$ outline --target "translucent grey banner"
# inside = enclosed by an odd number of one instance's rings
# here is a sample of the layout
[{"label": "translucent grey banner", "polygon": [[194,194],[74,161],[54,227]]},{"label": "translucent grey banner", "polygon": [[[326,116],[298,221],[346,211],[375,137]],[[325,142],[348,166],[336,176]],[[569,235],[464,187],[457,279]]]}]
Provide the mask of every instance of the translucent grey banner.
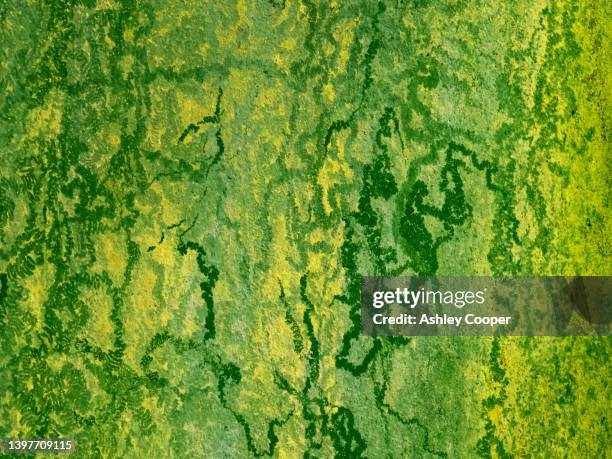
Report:
[{"label": "translucent grey banner", "polygon": [[594,276],[590,277],[363,277],[361,296],[361,312],[362,334],[370,336],[577,336],[586,335],[609,336],[612,326],[612,309],[611,304],[612,276]]}]

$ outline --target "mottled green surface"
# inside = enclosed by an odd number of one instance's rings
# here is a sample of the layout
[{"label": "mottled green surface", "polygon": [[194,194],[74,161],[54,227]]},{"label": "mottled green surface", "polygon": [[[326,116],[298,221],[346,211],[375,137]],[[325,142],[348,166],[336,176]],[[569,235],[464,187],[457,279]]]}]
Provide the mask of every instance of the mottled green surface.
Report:
[{"label": "mottled green surface", "polygon": [[7,0],[0,3],[0,438],[75,437],[78,457],[432,457],[610,457],[611,347],[610,338],[366,338],[359,335],[359,289],[362,274],[610,275],[610,131],[611,7],[606,1],[441,1],[269,2],[95,1],[70,2]]}]

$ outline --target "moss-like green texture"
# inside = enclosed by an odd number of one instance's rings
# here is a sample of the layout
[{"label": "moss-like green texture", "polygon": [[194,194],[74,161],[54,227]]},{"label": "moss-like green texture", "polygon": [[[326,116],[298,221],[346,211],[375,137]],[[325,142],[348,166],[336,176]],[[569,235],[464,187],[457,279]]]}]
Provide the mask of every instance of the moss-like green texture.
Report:
[{"label": "moss-like green texture", "polygon": [[611,10],[605,0],[381,1],[264,1],[96,0],[68,1],[4,0],[0,12],[0,438],[75,437],[78,457],[498,457],[609,457],[612,345],[609,338],[364,338],[359,333],[359,290],[362,275],[435,274],[528,275],[611,275],[610,154]]}]

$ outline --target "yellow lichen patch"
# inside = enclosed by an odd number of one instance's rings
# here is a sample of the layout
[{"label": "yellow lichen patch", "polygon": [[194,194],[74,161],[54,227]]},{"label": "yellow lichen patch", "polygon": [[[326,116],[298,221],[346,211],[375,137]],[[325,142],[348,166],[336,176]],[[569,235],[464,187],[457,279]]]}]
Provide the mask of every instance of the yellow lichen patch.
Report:
[{"label": "yellow lichen patch", "polygon": [[350,56],[350,48],[354,40],[354,34],[356,26],[359,24],[360,20],[357,18],[352,18],[352,19],[340,21],[338,25],[333,32],[335,40],[338,42],[340,48],[338,54],[335,69],[336,74],[344,73]]},{"label": "yellow lichen patch", "polygon": [[103,28],[104,32],[103,39],[104,43],[111,49],[115,48],[116,45],[109,35],[110,29],[109,25],[105,25]]},{"label": "yellow lichen patch", "polygon": [[158,397],[154,395],[150,396],[145,395],[143,398],[141,406],[145,409],[150,411],[154,411],[157,410],[158,405],[159,401]]},{"label": "yellow lichen patch", "polygon": [[[330,393],[337,383],[336,372],[329,370],[334,368],[335,364],[335,358],[331,355],[327,355],[323,357],[321,364],[322,372],[321,371],[320,382],[321,388],[328,393]],[[328,337],[333,339],[335,337]]]},{"label": "yellow lichen patch", "polygon": [[488,411],[488,416],[490,420],[495,426],[499,426],[500,424],[503,420],[502,415],[503,417],[503,409],[501,405],[496,405]]},{"label": "yellow lichen patch", "polygon": [[113,151],[117,151],[117,150],[121,143],[121,127],[116,123],[110,122],[107,129],[108,133],[108,144],[112,147]]},{"label": "yellow lichen patch", "polygon": [[294,190],[294,194],[293,203],[301,219],[305,221],[309,218],[309,212],[310,204],[314,197],[314,192],[310,184],[305,184],[301,189]]},{"label": "yellow lichen patch", "polygon": [[234,293],[230,285],[227,274],[221,272],[214,288],[213,297],[216,304],[223,302],[233,301],[234,297]]},{"label": "yellow lichen patch", "polygon": [[135,61],[134,56],[130,54],[129,54],[122,57],[119,63],[119,67],[120,67],[122,71],[122,75],[124,79],[127,79],[131,71]]},{"label": "yellow lichen patch", "polygon": [[115,286],[118,287],[123,283],[123,278],[127,264],[127,242],[124,234],[120,232],[110,232],[108,233],[102,233],[94,237],[94,243],[96,255],[96,263],[93,269],[94,272],[100,272],[107,271]]},{"label": "yellow lichen patch", "polygon": [[191,338],[196,331],[202,329],[203,324],[197,319],[197,308],[202,307],[201,289],[198,284],[191,292],[185,301],[183,308],[185,310],[181,328],[180,328],[178,333],[181,338]]},{"label": "yellow lichen patch", "polygon": [[73,363],[78,370],[82,371],[84,379],[85,387],[93,401],[102,401],[106,402],[111,396],[101,387],[101,383],[98,379],[89,369],[85,368],[82,362],[82,359],[71,356],[71,363]]},{"label": "yellow lichen patch", "polygon": [[168,318],[164,312],[165,307],[158,304],[154,296],[154,291],[157,284],[157,275],[144,263],[139,263],[135,270],[130,289],[132,294],[128,297],[123,314],[123,320],[127,325],[125,331],[125,341],[127,346],[125,356],[126,363],[136,369],[140,368],[139,362],[150,339],[157,331],[167,326]]},{"label": "yellow lichen patch", "polygon": [[246,389],[240,391],[236,404],[241,411],[246,411],[255,406],[260,406],[262,415],[272,418],[278,416],[278,409],[276,405],[272,403],[261,404],[262,399],[267,395],[261,390],[265,388],[269,390],[274,387],[274,379],[268,362],[260,360],[255,363],[250,375],[248,375],[248,379],[250,388]]},{"label": "yellow lichen patch", "polygon": [[16,409],[12,408],[9,415],[10,416],[9,425],[13,428],[6,434],[7,438],[21,438],[26,435],[31,431],[30,427],[26,424],[22,424],[23,417],[20,411]]},{"label": "yellow lichen patch", "polygon": [[176,246],[169,241],[164,239],[164,242],[155,246],[155,248],[150,254],[153,260],[169,269],[170,272],[173,272],[176,266],[178,260],[180,256],[176,249]]},{"label": "yellow lichen patch", "polygon": [[279,54],[274,54],[272,58],[272,60],[278,69],[282,71],[285,75],[289,73],[289,64],[287,60],[283,55]]},{"label": "yellow lichen patch", "polygon": [[104,289],[100,288],[93,289],[89,288],[85,288],[81,294],[81,299],[86,306],[89,314],[89,318],[85,329],[87,334],[87,339],[104,351],[110,351],[113,347],[113,327],[111,317],[113,302],[112,298]]},{"label": "yellow lichen patch", "polygon": [[307,253],[307,265],[306,270],[311,276],[313,286],[312,291],[316,296],[317,301],[321,304],[327,304],[331,303],[334,297],[341,294],[344,285],[344,281],[340,275],[332,275],[339,270],[337,255],[337,251],[317,252],[309,250]]},{"label": "yellow lichen patch", "polygon": [[287,94],[288,90],[280,81],[276,80],[265,87],[259,90],[255,98],[255,105],[257,109],[252,116],[253,121],[269,121],[273,117],[277,118],[280,124],[273,129],[266,125],[262,126],[262,128],[259,132],[262,138],[259,142],[275,138],[279,138],[278,133],[283,132],[282,126],[289,127],[285,118],[288,112],[286,104]]},{"label": "yellow lichen patch", "polygon": [[72,362],[68,355],[64,354],[54,353],[47,356],[47,363],[52,370],[59,372],[63,367],[67,363]]},{"label": "yellow lichen patch", "polygon": [[270,321],[267,327],[267,335],[262,335],[264,342],[260,344],[267,350],[267,355],[274,367],[280,368],[282,375],[287,377],[290,383],[295,386],[300,384],[304,377],[304,366],[294,348],[292,330],[281,315]]},{"label": "yellow lichen patch", "polygon": [[45,303],[48,296],[48,291],[54,282],[55,272],[55,266],[48,263],[36,267],[32,275],[26,278],[25,282],[25,286],[28,292],[28,300],[21,304],[36,318],[36,329],[40,330],[43,326]]},{"label": "yellow lichen patch", "polygon": [[301,169],[304,167],[304,163],[301,157],[292,149],[288,149],[283,156],[284,164],[287,169]]},{"label": "yellow lichen patch", "polygon": [[515,213],[519,222],[518,231],[519,239],[533,241],[537,235],[537,223],[533,209],[529,206],[527,196],[527,191],[525,188],[521,188],[518,193],[520,198],[515,207]]},{"label": "yellow lichen patch", "polygon": [[112,0],[98,0],[95,7],[95,10],[112,10],[117,8],[117,2],[116,2]]},{"label": "yellow lichen patch", "polygon": [[261,89],[258,94],[255,100],[256,107],[262,108],[270,106],[274,103],[277,97],[277,93],[274,87],[267,87]]},{"label": "yellow lichen patch", "polygon": [[[178,92],[176,96],[178,111],[178,122],[180,126],[186,127],[201,120],[203,118],[214,113],[216,101],[216,91],[213,97],[202,98],[201,96],[195,97],[193,94]],[[186,143],[189,139],[187,137],[185,141]]]},{"label": "yellow lichen patch", "polygon": [[151,253],[153,259],[165,266],[164,284],[162,289],[163,307],[160,317],[160,321],[167,322],[179,315],[180,325],[177,332],[181,337],[190,337],[198,330],[202,328],[202,323],[197,322],[197,309],[204,306],[201,294],[197,262],[197,253],[191,249],[183,255],[179,255],[172,240],[166,240]]},{"label": "yellow lichen patch", "polygon": [[268,301],[276,301],[279,297],[279,282],[286,292],[291,290],[297,286],[299,282],[299,275],[291,265],[286,257],[291,254],[296,253],[296,249],[288,239],[287,225],[285,216],[281,214],[274,217],[270,223],[272,227],[273,234],[269,252],[269,271],[265,274],[263,283],[260,291],[261,299]]},{"label": "yellow lichen patch", "polygon": [[294,50],[295,49],[297,45],[297,41],[295,37],[291,36],[286,39],[281,43],[281,47],[290,51]]},{"label": "yellow lichen patch", "polygon": [[321,228],[315,228],[309,233],[308,238],[308,242],[313,245],[326,240],[325,238],[325,234]]},{"label": "yellow lichen patch", "polygon": [[326,57],[331,56],[335,51],[335,47],[331,41],[327,39],[323,39],[325,40],[322,40],[322,48],[323,52]]},{"label": "yellow lichen patch", "polygon": [[328,102],[332,103],[334,102],[336,97],[333,86],[331,83],[326,83],[323,88],[323,92],[328,101]]},{"label": "yellow lichen patch", "polygon": [[[168,226],[178,223],[183,217],[183,213],[180,208],[181,207],[176,206],[172,199],[168,199],[167,194],[163,190],[159,182],[155,182],[150,187],[151,191],[155,193],[158,197],[157,202],[159,207],[161,207],[161,223],[166,226]],[[161,234],[161,228],[156,228],[157,234]]]},{"label": "yellow lichen patch", "polygon": [[198,53],[201,58],[204,59],[207,57],[210,46],[208,43],[202,43],[198,49]]},{"label": "yellow lichen patch", "polygon": [[[242,20],[238,19],[230,26],[222,27],[218,27],[215,31],[216,39],[220,49],[225,51],[226,50],[230,50],[234,51],[238,48],[237,43],[238,33],[242,24]],[[244,14],[244,4],[242,5],[237,5],[240,12]]]},{"label": "yellow lichen patch", "polygon": [[239,23],[242,27],[242,25],[253,26],[253,21],[252,19],[253,15],[253,11],[249,11],[253,8],[251,3],[244,0],[238,0],[236,6],[239,19]]},{"label": "yellow lichen patch", "polygon": [[[228,86],[233,88],[232,92],[227,94],[227,100],[235,103],[235,106],[240,106],[244,99],[249,93],[249,88],[251,87],[252,81],[256,76],[253,71],[240,69],[233,67],[229,71]],[[234,110],[234,103],[229,103],[224,114]]]},{"label": "yellow lichen patch", "polygon": [[133,41],[135,35],[135,31],[133,28],[129,27],[127,27],[124,31],[123,36],[125,41],[129,42]]},{"label": "yellow lichen patch", "polygon": [[311,273],[315,273],[326,272],[327,265],[325,265],[326,259],[324,252],[314,252],[309,250],[307,253],[308,259],[307,267],[306,271]]},{"label": "yellow lichen patch", "polygon": [[305,439],[303,436],[300,441],[296,441],[295,437],[288,437],[286,438],[282,438],[278,451],[278,455],[279,459],[292,459],[296,457],[302,457],[305,446]]},{"label": "yellow lichen patch", "polygon": [[44,105],[33,109],[27,114],[28,135],[31,137],[39,137],[48,141],[54,138],[59,134],[61,129],[62,113],[64,102],[64,92],[53,88],[47,96]]},{"label": "yellow lichen patch", "polygon": [[336,160],[327,155],[317,177],[317,184],[322,188],[322,202],[326,215],[330,215],[333,210],[329,201],[329,189],[345,180],[351,180],[353,176],[353,173],[349,165],[344,161]]},{"label": "yellow lichen patch", "polygon": [[324,242],[328,244],[337,249],[342,245],[343,241],[343,226],[336,228],[331,227],[326,229],[320,228],[315,228],[308,234],[306,239],[310,244],[314,245],[320,242]]}]

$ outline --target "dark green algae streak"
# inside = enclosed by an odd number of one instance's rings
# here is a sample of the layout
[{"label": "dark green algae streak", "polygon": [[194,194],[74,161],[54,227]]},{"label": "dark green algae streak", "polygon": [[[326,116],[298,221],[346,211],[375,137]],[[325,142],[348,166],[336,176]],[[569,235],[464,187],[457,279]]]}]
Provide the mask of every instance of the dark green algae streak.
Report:
[{"label": "dark green algae streak", "polygon": [[[609,454],[610,344],[609,338],[505,339],[364,338],[360,335],[359,298],[361,275],[440,274],[609,274],[609,165],[609,124],[605,82],[609,64],[604,4],[586,5],[579,2],[469,4],[458,2],[266,2],[258,3],[84,2],[5,2],[0,6],[3,94],[0,127],[0,438],[76,438],[78,457],[330,457],[495,457],[532,456],[604,457]],[[284,252],[276,249],[277,220],[286,226]],[[566,196],[574,197],[569,205],[558,204]]]}]

